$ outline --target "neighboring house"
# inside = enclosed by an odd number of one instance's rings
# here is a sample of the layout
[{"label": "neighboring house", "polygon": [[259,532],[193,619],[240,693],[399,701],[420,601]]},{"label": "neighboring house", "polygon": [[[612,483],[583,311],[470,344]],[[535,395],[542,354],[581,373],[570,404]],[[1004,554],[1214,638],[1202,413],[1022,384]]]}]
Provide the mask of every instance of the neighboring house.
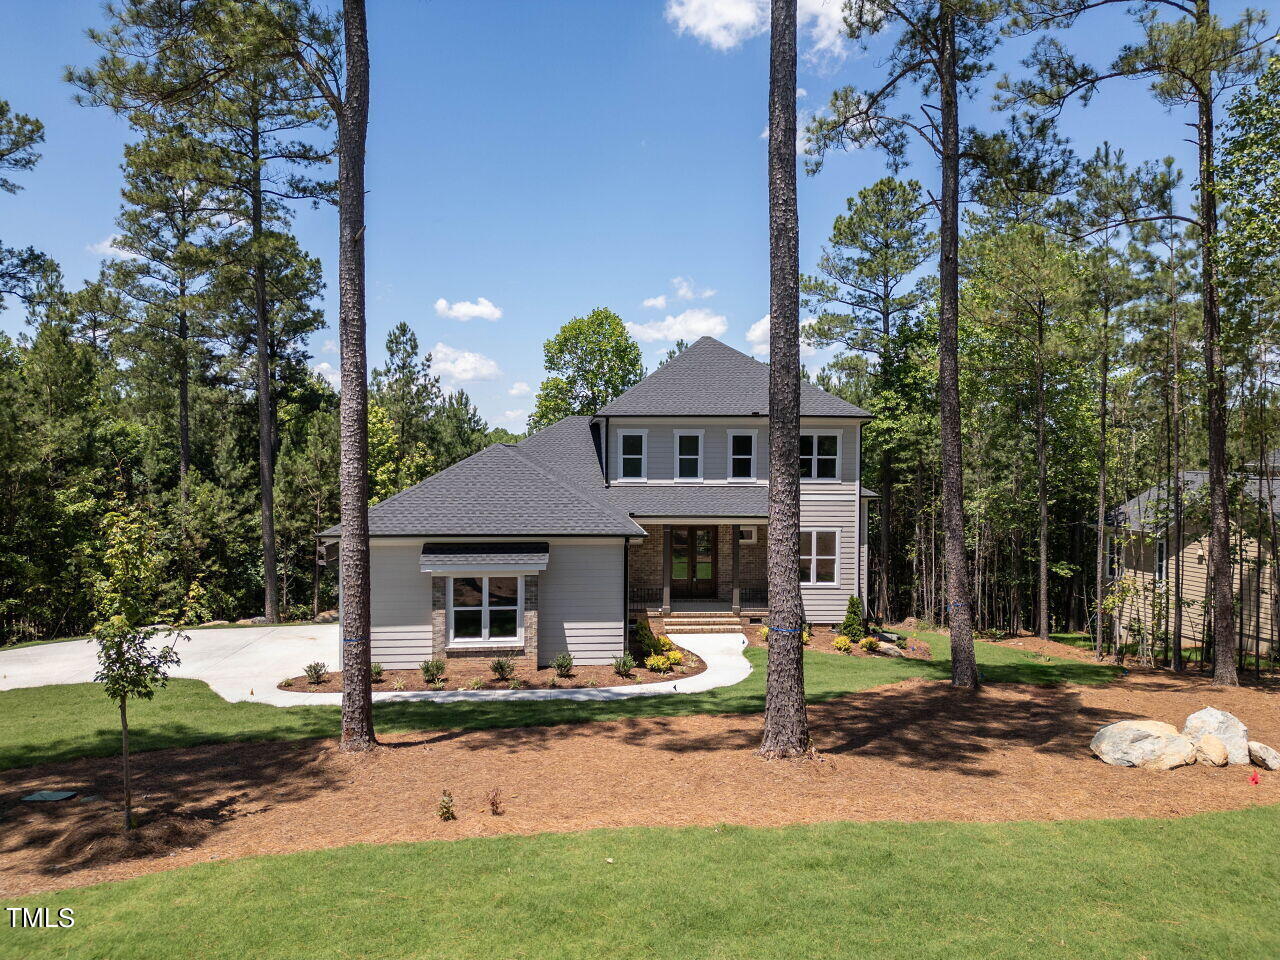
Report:
[{"label": "neighboring house", "polygon": [[[1172,630],[1173,577],[1180,576],[1183,605],[1182,637],[1184,645],[1195,645],[1209,635],[1212,614],[1206,601],[1211,576],[1207,522],[1208,472],[1184,470],[1179,476],[1185,508],[1182,543],[1174,543],[1173,499],[1162,485],[1150,488],[1109,513],[1105,577],[1114,601],[1113,626],[1117,639],[1126,642]],[[1237,640],[1244,652],[1265,654],[1274,648],[1280,617],[1273,544],[1280,519],[1280,475],[1272,453],[1271,464],[1248,464],[1244,473],[1232,477],[1232,586],[1236,601]]]},{"label": "neighboring house", "polygon": [[[372,658],[387,668],[412,668],[424,659],[460,656],[517,656],[544,666],[567,650],[578,664],[607,664],[625,651],[629,618],[666,618],[665,629],[741,629],[741,618],[767,614],[766,553],[768,537],[768,365],[705,336],[592,416],[572,416],[515,444],[497,444],[369,508],[372,593]],[[812,623],[840,623],[850,595],[866,596],[865,524],[868,492],[859,488],[861,429],[870,414],[805,382],[801,392],[801,576],[805,617]],[[339,527],[320,534],[333,553]]]}]

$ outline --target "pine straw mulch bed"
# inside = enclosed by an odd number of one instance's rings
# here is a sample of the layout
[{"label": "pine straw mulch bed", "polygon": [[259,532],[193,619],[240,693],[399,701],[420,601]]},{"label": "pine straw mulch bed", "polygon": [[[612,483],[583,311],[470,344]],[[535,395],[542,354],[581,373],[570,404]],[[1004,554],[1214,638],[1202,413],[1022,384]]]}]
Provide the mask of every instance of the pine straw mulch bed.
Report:
[{"label": "pine straw mulch bed", "polygon": [[[1119,719],[1149,717],[1181,725],[1187,715],[1209,703],[1237,714],[1259,740],[1280,745],[1280,693],[1274,688],[1214,689],[1198,678],[1139,670],[1108,686],[991,686],[974,695],[953,691],[945,681],[911,680],[809,707],[817,759],[795,762],[765,762],[756,755],[762,721],[759,715],[665,717],[533,728],[391,735],[373,755],[340,754],[333,740],[229,744],[137,754],[135,791],[143,825],[132,843],[120,842],[118,760],[96,759],[7,772],[0,783],[0,895],[11,896],[144,874],[196,862],[346,845],[608,827],[737,824],[765,826],[838,820],[982,821],[1181,816],[1198,812],[1280,802],[1280,774],[1262,772],[1259,786],[1248,782],[1253,768],[1192,766],[1165,773],[1110,767],[1089,756],[1088,743],[1099,726]],[[33,789],[65,786],[103,799],[24,805],[18,799]],[[440,822],[435,809],[443,789],[452,791],[460,819]],[[506,815],[490,815],[485,795],[498,788]]]},{"label": "pine straw mulch bed", "polygon": [[[575,665],[569,678],[560,678],[551,666],[535,670],[518,666],[514,676],[521,689],[574,689],[637,685],[662,682],[698,675],[706,669],[705,662],[682,647],[683,664],[669,673],[662,674],[643,668],[643,655],[632,653],[638,667],[627,677],[618,676],[611,665]],[[512,680],[502,681],[496,679],[490,665],[495,656],[447,659],[444,687],[434,687],[425,681],[420,670],[385,670],[381,681],[373,684],[374,692],[482,689],[487,690],[512,689]],[[294,677],[277,685],[278,689],[297,693],[342,692],[342,672],[328,672],[322,684],[311,684],[305,676]],[[473,684],[477,679],[482,683],[478,687]]]},{"label": "pine straw mulch bed", "polygon": [[[810,644],[805,648],[811,651],[824,653],[866,657],[883,655],[869,653],[856,646],[861,637],[851,638],[855,645],[851,653],[843,654],[834,647],[833,642],[837,636],[841,635],[840,629],[828,626],[813,626],[811,630]],[[930,645],[925,641],[907,637],[907,645],[903,652],[907,658],[926,660],[931,659]],[[751,624],[743,628],[750,646],[767,647],[764,631],[764,625]]]}]

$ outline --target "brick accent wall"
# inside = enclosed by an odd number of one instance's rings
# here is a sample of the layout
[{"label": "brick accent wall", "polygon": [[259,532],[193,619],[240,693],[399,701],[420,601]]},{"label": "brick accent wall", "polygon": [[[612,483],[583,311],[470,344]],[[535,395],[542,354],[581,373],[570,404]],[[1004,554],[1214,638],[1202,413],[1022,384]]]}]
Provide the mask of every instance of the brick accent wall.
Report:
[{"label": "brick accent wall", "polygon": [[446,599],[445,592],[448,580],[443,577],[432,577],[432,600],[433,658],[442,659],[507,657],[515,661],[518,667],[526,670],[538,668],[538,628],[539,578],[537,574],[527,574],[524,578],[525,593],[523,649],[510,647],[481,647],[449,648],[447,644]]},{"label": "brick accent wall", "polygon": [[[631,587],[661,588],[663,575],[663,529],[661,525],[644,525],[649,535],[645,540],[631,543],[628,547],[629,576]],[[757,525],[757,542],[753,544],[744,543],[740,545],[740,580],[743,585],[751,584],[764,585],[767,572],[767,526],[762,523]],[[720,524],[717,529],[717,598],[727,602],[732,599],[732,524]]]},{"label": "brick accent wall", "polygon": [[660,588],[662,584],[663,566],[663,526],[646,525],[644,528],[648,534],[645,539],[631,542],[628,546],[628,575],[631,586]]}]

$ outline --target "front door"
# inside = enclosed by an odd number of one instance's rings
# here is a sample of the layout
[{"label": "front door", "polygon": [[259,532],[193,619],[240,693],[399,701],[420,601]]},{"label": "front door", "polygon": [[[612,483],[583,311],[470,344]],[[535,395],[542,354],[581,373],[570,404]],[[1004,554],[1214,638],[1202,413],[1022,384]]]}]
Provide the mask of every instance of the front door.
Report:
[{"label": "front door", "polygon": [[671,530],[671,596],[677,599],[702,598],[715,597],[716,588],[717,542],[716,528],[711,526],[673,526]]}]

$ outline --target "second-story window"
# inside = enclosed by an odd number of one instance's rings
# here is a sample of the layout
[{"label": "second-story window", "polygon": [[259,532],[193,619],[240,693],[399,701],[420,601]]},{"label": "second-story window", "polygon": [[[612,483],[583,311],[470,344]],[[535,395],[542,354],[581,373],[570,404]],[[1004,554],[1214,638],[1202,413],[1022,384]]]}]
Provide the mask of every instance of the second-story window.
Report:
[{"label": "second-story window", "polygon": [[642,431],[619,431],[619,455],[620,459],[619,472],[620,479],[631,480],[644,480],[646,476],[646,433]]},{"label": "second-story window", "polygon": [[702,480],[702,431],[692,431],[684,432],[676,431],[675,436],[676,467],[675,474],[676,480]]},{"label": "second-story window", "polygon": [[1168,543],[1164,538],[1155,541],[1155,552],[1154,579],[1158,582],[1164,582],[1167,578],[1167,565]]},{"label": "second-story window", "polygon": [[728,435],[729,451],[728,478],[732,480],[754,480],[756,476],[755,459],[755,431],[730,431]]},{"label": "second-story window", "polygon": [[840,446],[839,435],[835,433],[805,433],[800,436],[800,479],[836,480],[838,474],[839,450]]}]

